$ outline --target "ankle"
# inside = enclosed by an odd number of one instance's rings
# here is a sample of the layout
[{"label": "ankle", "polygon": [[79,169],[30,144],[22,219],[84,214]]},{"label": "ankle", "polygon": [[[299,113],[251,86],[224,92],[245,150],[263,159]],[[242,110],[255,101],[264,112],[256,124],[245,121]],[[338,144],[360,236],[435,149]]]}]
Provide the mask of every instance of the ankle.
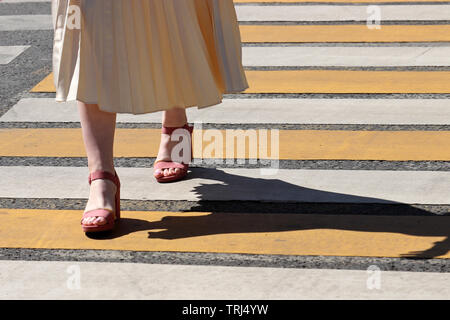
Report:
[{"label": "ankle", "polygon": [[180,127],[184,126],[187,122],[187,119],[186,112],[185,108],[173,108],[169,110],[164,111],[162,125],[166,127]]},{"label": "ankle", "polygon": [[115,170],[115,168],[113,164],[108,164],[97,163],[93,164],[90,164],[88,165],[89,173],[92,173],[98,171],[104,171],[114,174]]}]

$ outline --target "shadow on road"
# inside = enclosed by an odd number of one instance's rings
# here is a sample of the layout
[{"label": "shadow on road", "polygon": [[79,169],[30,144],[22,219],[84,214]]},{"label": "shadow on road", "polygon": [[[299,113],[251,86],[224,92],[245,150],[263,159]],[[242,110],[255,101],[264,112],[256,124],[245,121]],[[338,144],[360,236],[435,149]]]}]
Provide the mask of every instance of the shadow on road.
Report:
[{"label": "shadow on road", "polygon": [[[208,201],[199,201],[198,205],[189,211],[212,212],[206,215],[194,216],[166,216],[161,221],[151,222],[145,220],[122,218],[118,228],[110,234],[101,236],[102,240],[120,237],[133,232],[149,230],[149,238],[172,239],[180,239],[207,235],[241,233],[274,232],[319,229],[327,229],[346,230],[366,232],[386,232],[425,237],[446,237],[443,241],[435,242],[434,246],[424,251],[417,251],[405,253],[401,257],[410,258],[432,258],[444,255],[450,251],[450,218],[443,216],[438,216],[425,210],[406,204],[380,199],[356,196],[349,194],[343,194],[305,188],[276,179],[252,178],[234,175],[225,172],[220,169],[200,168],[194,168],[190,174],[189,179],[213,177],[219,183],[198,185],[194,190],[200,199],[207,200],[213,198],[217,195],[233,198],[233,194],[241,192],[247,188],[256,188],[272,199],[277,199],[287,193],[295,199],[308,199],[312,202],[325,196],[337,205],[344,203],[349,205],[358,204],[352,213],[317,214],[311,215],[312,211],[306,212],[299,210],[288,213],[246,213],[242,210],[213,212]],[[383,205],[389,210],[395,210],[388,214],[384,214]],[[239,207],[239,203],[231,202],[232,207]],[[377,213],[373,214],[373,207],[377,208]],[[153,231],[151,230],[163,229],[163,231]],[[317,208],[321,205],[316,203]]]}]

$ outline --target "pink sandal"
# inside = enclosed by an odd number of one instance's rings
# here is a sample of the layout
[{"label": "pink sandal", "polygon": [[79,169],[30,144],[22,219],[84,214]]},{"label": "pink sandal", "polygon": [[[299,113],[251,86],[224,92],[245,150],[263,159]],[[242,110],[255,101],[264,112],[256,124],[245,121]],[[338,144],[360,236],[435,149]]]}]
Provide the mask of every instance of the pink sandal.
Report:
[{"label": "pink sandal", "polygon": [[[161,183],[168,182],[177,181],[182,179],[186,176],[189,167],[189,163],[181,163],[170,161],[157,160],[154,164],[154,169],[158,169],[162,170],[172,168],[178,168],[181,170],[176,174],[166,176],[162,176],[158,178],[155,177],[156,180]],[[193,158],[192,143],[192,138],[193,126],[188,126],[190,125],[186,124],[182,127],[162,127],[162,133],[171,135],[176,129],[185,129],[189,131],[191,139],[191,159]]]},{"label": "pink sandal", "polygon": [[[109,209],[103,208],[91,210],[83,213],[83,216],[81,222],[82,228],[84,232],[93,232],[108,231],[114,228],[115,221],[120,219],[120,181],[117,175],[116,171],[114,171],[114,176],[112,173],[105,171],[96,171],[92,173],[88,176],[89,185],[93,181],[97,179],[107,179],[111,181],[116,185],[117,189],[115,197],[115,212]],[[88,217],[104,217],[106,220],[106,224],[102,225],[85,225],[82,223],[83,219]]]}]

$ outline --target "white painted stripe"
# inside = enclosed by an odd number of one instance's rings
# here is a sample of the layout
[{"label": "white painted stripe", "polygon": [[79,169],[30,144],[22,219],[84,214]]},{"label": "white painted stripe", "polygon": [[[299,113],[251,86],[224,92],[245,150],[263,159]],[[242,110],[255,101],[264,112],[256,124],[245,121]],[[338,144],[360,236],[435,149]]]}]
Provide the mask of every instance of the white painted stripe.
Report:
[{"label": "white painted stripe", "polygon": [[[198,109],[194,107],[186,110],[190,122],[195,122],[229,124],[246,123],[250,124],[263,123],[310,124],[428,124],[446,125],[450,122],[450,99],[224,99],[223,104],[210,108]],[[76,102],[58,103],[52,98],[26,98],[21,100],[0,118],[0,122],[80,122]],[[117,123],[161,123],[162,111],[140,115],[124,114],[117,114]]]},{"label": "white painted stripe", "polygon": [[[80,300],[89,299],[162,299],[183,300],[187,299],[200,300],[281,300],[366,299],[448,299],[450,295],[449,281],[450,273],[412,272],[382,271],[378,274],[369,273],[365,270],[342,270],[217,266],[178,265],[126,263],[73,262],[23,261],[0,261],[0,274],[2,282],[0,289],[0,299],[37,299],[41,300],[54,299]],[[379,277],[379,287],[367,286],[369,276]]]},{"label": "white painted stripe", "polygon": [[[313,202],[358,203],[391,203],[426,204],[450,204],[450,172],[440,171],[402,171],[360,170],[294,170],[280,169],[273,175],[263,175],[260,169],[219,169],[193,168],[189,178],[174,184],[158,184],[153,177],[153,168],[130,168],[118,167],[117,171],[122,183],[121,198],[139,200],[232,200]],[[89,186],[87,182],[88,169],[81,167],[36,167],[15,166],[11,167],[0,167],[0,175],[2,179],[0,186],[0,197],[15,198],[87,198],[89,194]]]},{"label": "white painted stripe", "polygon": [[0,0],[0,4],[3,3],[20,3],[37,2],[52,2],[48,0]]},{"label": "white painted stripe", "polygon": [[53,27],[51,15],[5,15],[0,17],[0,31],[37,30],[53,30]]},{"label": "white painted stripe", "polygon": [[450,5],[446,4],[438,4],[434,5],[376,5],[369,9],[369,5],[360,6],[348,5],[311,5],[293,6],[289,5],[269,6],[236,6],[236,9],[239,21],[365,21],[368,19],[374,20],[374,13],[379,13],[379,19],[384,21],[389,20],[397,21],[406,20],[449,20]]},{"label": "white painted stripe", "polygon": [[[367,11],[369,6],[354,6],[318,5],[292,6],[281,5],[277,6],[235,6],[239,21],[365,21],[372,15]],[[396,21],[403,20],[448,20],[450,9],[450,5],[444,4],[436,4],[432,5],[377,5],[382,20],[392,20]],[[0,3],[48,2],[48,0],[3,0]]]},{"label": "white painted stripe", "polygon": [[9,63],[22,53],[31,46],[0,46],[0,65]]},{"label": "white painted stripe", "polygon": [[[450,47],[441,47],[243,47],[243,64],[246,66],[327,66],[360,67],[383,66],[389,67],[410,66],[450,66]],[[18,48],[28,48],[21,46],[11,47],[0,47],[0,60],[2,54],[7,54],[9,49],[14,54]]]},{"label": "white painted stripe", "polygon": [[[366,21],[371,15],[367,13],[367,6],[331,6],[323,5],[317,6],[236,6],[239,21],[356,21]],[[380,18],[384,20],[448,20],[448,12],[450,12],[450,5],[390,5],[386,6],[377,6],[381,9],[380,14]],[[6,16],[0,16],[0,31],[21,30],[41,30],[52,29],[51,15],[8,15]]]},{"label": "white painted stripe", "polygon": [[450,46],[442,47],[346,47],[331,47],[243,47],[243,64],[246,66],[332,66],[355,67],[388,66],[386,67],[413,66],[450,66]]}]

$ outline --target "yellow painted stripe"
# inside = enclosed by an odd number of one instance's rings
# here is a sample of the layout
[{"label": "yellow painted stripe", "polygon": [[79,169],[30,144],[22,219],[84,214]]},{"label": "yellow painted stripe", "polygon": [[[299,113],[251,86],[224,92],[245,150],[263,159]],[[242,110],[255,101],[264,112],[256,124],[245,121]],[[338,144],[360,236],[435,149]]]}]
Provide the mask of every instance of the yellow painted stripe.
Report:
[{"label": "yellow painted stripe", "polygon": [[423,71],[355,71],[333,70],[291,70],[287,71],[247,71],[250,87],[245,93],[450,93],[450,72],[438,71],[429,72]]},{"label": "yellow painted stripe", "polygon": [[297,3],[310,2],[325,3],[323,4],[330,3],[381,3],[404,2],[418,2],[422,3],[433,2],[448,2],[448,0],[391,0],[275,0],[277,1],[271,0],[234,0],[234,3]]},{"label": "yellow painted stripe", "polygon": [[[279,130],[279,159],[336,159],[359,160],[433,160],[450,161],[450,131],[356,131],[334,130]],[[86,157],[80,128],[21,129],[0,129],[0,156],[51,157]],[[117,129],[114,150],[116,157],[156,157],[160,139],[160,129]],[[240,133],[234,130],[217,130],[223,142],[223,150],[217,144],[218,153],[212,153],[210,149],[214,146],[209,142],[205,142],[201,145],[202,136],[206,131],[195,130],[193,138],[194,144],[194,157],[199,158],[202,153],[204,158],[234,158],[237,154],[237,146],[244,146],[246,150],[245,157],[249,157],[248,147],[249,143],[243,139],[235,141],[234,150],[231,143],[227,144],[226,135],[237,134],[243,138],[245,131]],[[269,134],[267,146],[259,145],[259,154],[250,157],[270,158],[276,154],[277,146],[271,147]],[[223,156],[218,152],[222,150]],[[204,135],[203,140],[207,139]]]},{"label": "yellow painted stripe", "polygon": [[370,29],[365,25],[241,25],[240,28],[243,42],[429,42],[450,41],[450,25],[382,25],[380,29]]},{"label": "yellow painted stripe", "polygon": [[450,41],[450,25],[382,25],[380,29],[370,29],[365,25],[241,25],[240,28],[242,42],[329,42],[429,42]]},{"label": "yellow painted stripe", "polygon": [[405,216],[398,217],[382,216],[361,216],[344,215],[254,214],[195,212],[157,212],[127,211],[122,213],[123,218],[117,230],[106,240],[90,239],[84,235],[79,224],[82,211],[61,210],[0,209],[0,248],[86,249],[149,251],[212,252],[258,254],[393,257],[411,254],[418,251],[428,251],[431,256],[441,258],[450,258],[450,252],[439,247],[440,243],[447,239],[450,226],[450,216],[425,217]]},{"label": "yellow painted stripe", "polygon": [[[244,93],[450,93],[450,71],[358,71],[336,70],[286,70],[282,71],[246,71],[249,87]],[[34,87],[31,92],[55,92],[55,88],[53,84],[53,75],[50,74]]]},{"label": "yellow painted stripe", "polygon": [[54,80],[53,73],[51,73],[48,75],[35,86],[32,88],[30,92],[56,92],[56,89],[54,85]]}]

